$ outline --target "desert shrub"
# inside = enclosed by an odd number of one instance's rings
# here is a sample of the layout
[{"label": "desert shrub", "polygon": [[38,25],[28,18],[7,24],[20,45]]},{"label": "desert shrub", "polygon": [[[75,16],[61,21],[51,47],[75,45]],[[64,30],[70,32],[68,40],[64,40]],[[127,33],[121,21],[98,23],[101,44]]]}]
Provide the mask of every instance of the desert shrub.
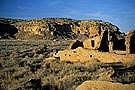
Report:
[{"label": "desert shrub", "polygon": [[133,59],[128,61],[125,63],[125,66],[128,68],[135,69],[135,59]]},{"label": "desert shrub", "polygon": [[115,80],[118,82],[126,84],[135,82],[135,72],[117,72],[114,77],[114,81]]},{"label": "desert shrub", "polygon": [[[43,66],[44,67],[42,71],[42,76],[41,76],[43,80],[43,87],[50,88],[50,90],[51,90],[57,87],[57,89],[64,90],[74,90],[76,86],[87,80],[96,79],[93,77],[94,73],[92,73],[100,68],[100,63],[98,62],[90,63],[92,62],[78,62],[72,63],[74,62],[64,61],[53,60],[51,61],[46,61]],[[55,87],[52,87],[53,86]]]}]

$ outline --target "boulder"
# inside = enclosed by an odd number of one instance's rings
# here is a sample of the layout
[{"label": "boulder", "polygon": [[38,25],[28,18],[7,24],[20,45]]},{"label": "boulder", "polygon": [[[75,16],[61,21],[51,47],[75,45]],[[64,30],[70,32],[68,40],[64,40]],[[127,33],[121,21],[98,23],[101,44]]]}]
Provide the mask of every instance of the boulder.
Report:
[{"label": "boulder", "polygon": [[131,84],[127,84],[115,83],[104,81],[86,81],[84,82],[75,89],[78,90],[135,90],[135,83]]}]

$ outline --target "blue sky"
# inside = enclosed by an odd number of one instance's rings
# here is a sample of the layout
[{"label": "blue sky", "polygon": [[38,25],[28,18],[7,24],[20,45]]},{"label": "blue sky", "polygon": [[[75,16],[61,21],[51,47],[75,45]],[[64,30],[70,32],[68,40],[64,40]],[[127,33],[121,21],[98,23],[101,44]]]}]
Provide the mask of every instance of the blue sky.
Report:
[{"label": "blue sky", "polygon": [[0,17],[19,18],[28,19],[44,17],[62,17],[76,19],[99,19],[105,21],[110,22],[115,25],[119,27],[121,32],[126,32],[132,29],[135,29],[135,0],[0,0]]}]

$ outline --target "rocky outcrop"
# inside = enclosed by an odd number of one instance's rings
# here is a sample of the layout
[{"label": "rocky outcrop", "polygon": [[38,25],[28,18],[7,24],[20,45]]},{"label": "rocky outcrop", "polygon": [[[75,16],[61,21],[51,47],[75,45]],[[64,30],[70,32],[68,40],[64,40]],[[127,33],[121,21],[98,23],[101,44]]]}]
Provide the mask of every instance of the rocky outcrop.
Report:
[{"label": "rocky outcrop", "polygon": [[75,20],[67,18],[42,18],[27,20],[22,20],[18,19],[14,20],[10,19],[2,19],[4,18],[0,19],[0,22],[5,22],[13,25],[18,29],[18,33],[16,34],[16,38],[19,39],[52,39],[78,39],[80,40],[89,37],[95,36],[96,34],[100,34],[101,32],[105,30],[109,30],[113,32],[119,32],[119,28],[117,26],[110,24],[112,23],[101,21],[103,20]]},{"label": "rocky outcrop", "polygon": [[78,86],[76,90],[134,90],[135,88],[135,84],[124,84],[126,85],[119,83],[115,83],[104,81],[87,81],[83,82],[80,86]]}]

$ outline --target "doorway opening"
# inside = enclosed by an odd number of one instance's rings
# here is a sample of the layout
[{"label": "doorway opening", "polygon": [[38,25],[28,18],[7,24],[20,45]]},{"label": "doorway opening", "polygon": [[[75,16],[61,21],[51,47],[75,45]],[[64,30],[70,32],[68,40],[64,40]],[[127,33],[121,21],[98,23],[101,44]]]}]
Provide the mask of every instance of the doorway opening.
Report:
[{"label": "doorway opening", "polygon": [[94,40],[91,40],[91,46],[94,47],[95,45]]},{"label": "doorway opening", "polygon": [[135,54],[135,34],[133,34],[130,39],[130,52],[131,54]]}]

